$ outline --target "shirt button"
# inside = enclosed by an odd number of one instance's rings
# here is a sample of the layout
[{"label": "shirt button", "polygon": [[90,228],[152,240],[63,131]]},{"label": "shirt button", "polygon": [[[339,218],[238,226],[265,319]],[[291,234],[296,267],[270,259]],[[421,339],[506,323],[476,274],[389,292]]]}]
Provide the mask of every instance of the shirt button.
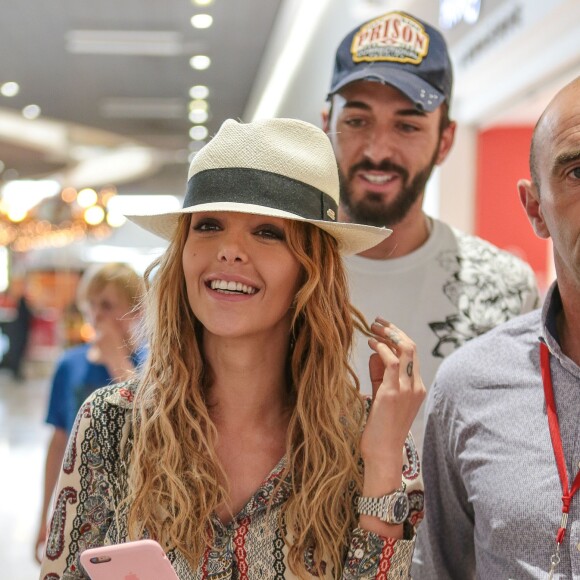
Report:
[{"label": "shirt button", "polygon": [[359,548],[355,550],[354,554],[355,558],[360,559],[364,556],[364,551],[360,548]]}]

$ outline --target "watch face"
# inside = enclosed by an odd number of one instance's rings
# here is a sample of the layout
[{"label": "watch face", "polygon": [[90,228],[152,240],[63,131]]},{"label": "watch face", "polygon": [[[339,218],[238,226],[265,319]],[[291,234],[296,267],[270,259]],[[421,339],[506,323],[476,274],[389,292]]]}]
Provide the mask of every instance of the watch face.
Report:
[{"label": "watch face", "polygon": [[395,523],[400,523],[404,522],[408,514],[409,508],[409,504],[408,497],[405,493],[401,493],[394,503],[392,509],[393,519]]}]

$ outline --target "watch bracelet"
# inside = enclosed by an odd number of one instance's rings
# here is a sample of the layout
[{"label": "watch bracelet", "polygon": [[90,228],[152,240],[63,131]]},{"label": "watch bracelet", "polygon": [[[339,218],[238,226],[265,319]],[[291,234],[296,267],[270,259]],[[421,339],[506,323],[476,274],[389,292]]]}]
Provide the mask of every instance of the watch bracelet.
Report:
[{"label": "watch bracelet", "polygon": [[[389,516],[392,510],[392,505],[397,499],[399,494],[406,492],[406,485],[403,481],[400,487],[392,492],[379,497],[371,497],[359,496],[357,503],[357,507],[358,515],[365,515],[378,518],[381,521],[388,523],[394,523],[389,521]],[[385,514],[387,519],[383,519],[382,514]]]}]

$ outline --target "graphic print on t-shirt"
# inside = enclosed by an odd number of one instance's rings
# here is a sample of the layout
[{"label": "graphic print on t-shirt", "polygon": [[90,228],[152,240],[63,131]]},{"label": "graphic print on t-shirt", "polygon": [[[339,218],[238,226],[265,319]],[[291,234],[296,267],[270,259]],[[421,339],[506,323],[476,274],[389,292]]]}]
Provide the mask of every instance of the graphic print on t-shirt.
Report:
[{"label": "graphic print on t-shirt", "polygon": [[471,236],[458,234],[459,252],[445,251],[438,255],[437,260],[442,268],[451,274],[442,287],[443,293],[457,310],[442,321],[429,322],[429,326],[439,340],[431,352],[434,357],[444,358],[467,341],[522,313],[522,306],[530,289],[530,282],[522,273],[521,268],[514,268],[515,257],[510,254]]}]

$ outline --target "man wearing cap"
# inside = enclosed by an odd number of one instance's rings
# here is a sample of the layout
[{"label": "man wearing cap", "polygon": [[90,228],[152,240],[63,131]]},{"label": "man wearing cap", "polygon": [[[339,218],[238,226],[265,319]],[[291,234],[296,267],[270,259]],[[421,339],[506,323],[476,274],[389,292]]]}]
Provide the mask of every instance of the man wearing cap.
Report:
[{"label": "man wearing cap", "polygon": [[[452,85],[452,69],[444,38],[433,27],[403,12],[390,12],[363,24],[345,37],[338,48],[329,96],[329,110],[323,114],[324,127],[333,145],[341,176],[340,220],[393,228],[394,234],[379,245],[347,260],[353,302],[369,320],[380,313],[392,320],[416,342],[422,364],[421,372],[426,385],[430,384],[437,368],[444,357],[468,340],[511,318],[534,308],[539,299],[532,269],[519,259],[479,238],[462,233],[423,212],[422,205],[426,183],[434,167],[445,160],[454,142],[455,123],[448,119]],[[356,344],[354,364],[364,392],[371,392],[366,369],[368,350],[365,339]],[[421,411],[414,424],[413,432],[420,446],[424,430]]]}]

